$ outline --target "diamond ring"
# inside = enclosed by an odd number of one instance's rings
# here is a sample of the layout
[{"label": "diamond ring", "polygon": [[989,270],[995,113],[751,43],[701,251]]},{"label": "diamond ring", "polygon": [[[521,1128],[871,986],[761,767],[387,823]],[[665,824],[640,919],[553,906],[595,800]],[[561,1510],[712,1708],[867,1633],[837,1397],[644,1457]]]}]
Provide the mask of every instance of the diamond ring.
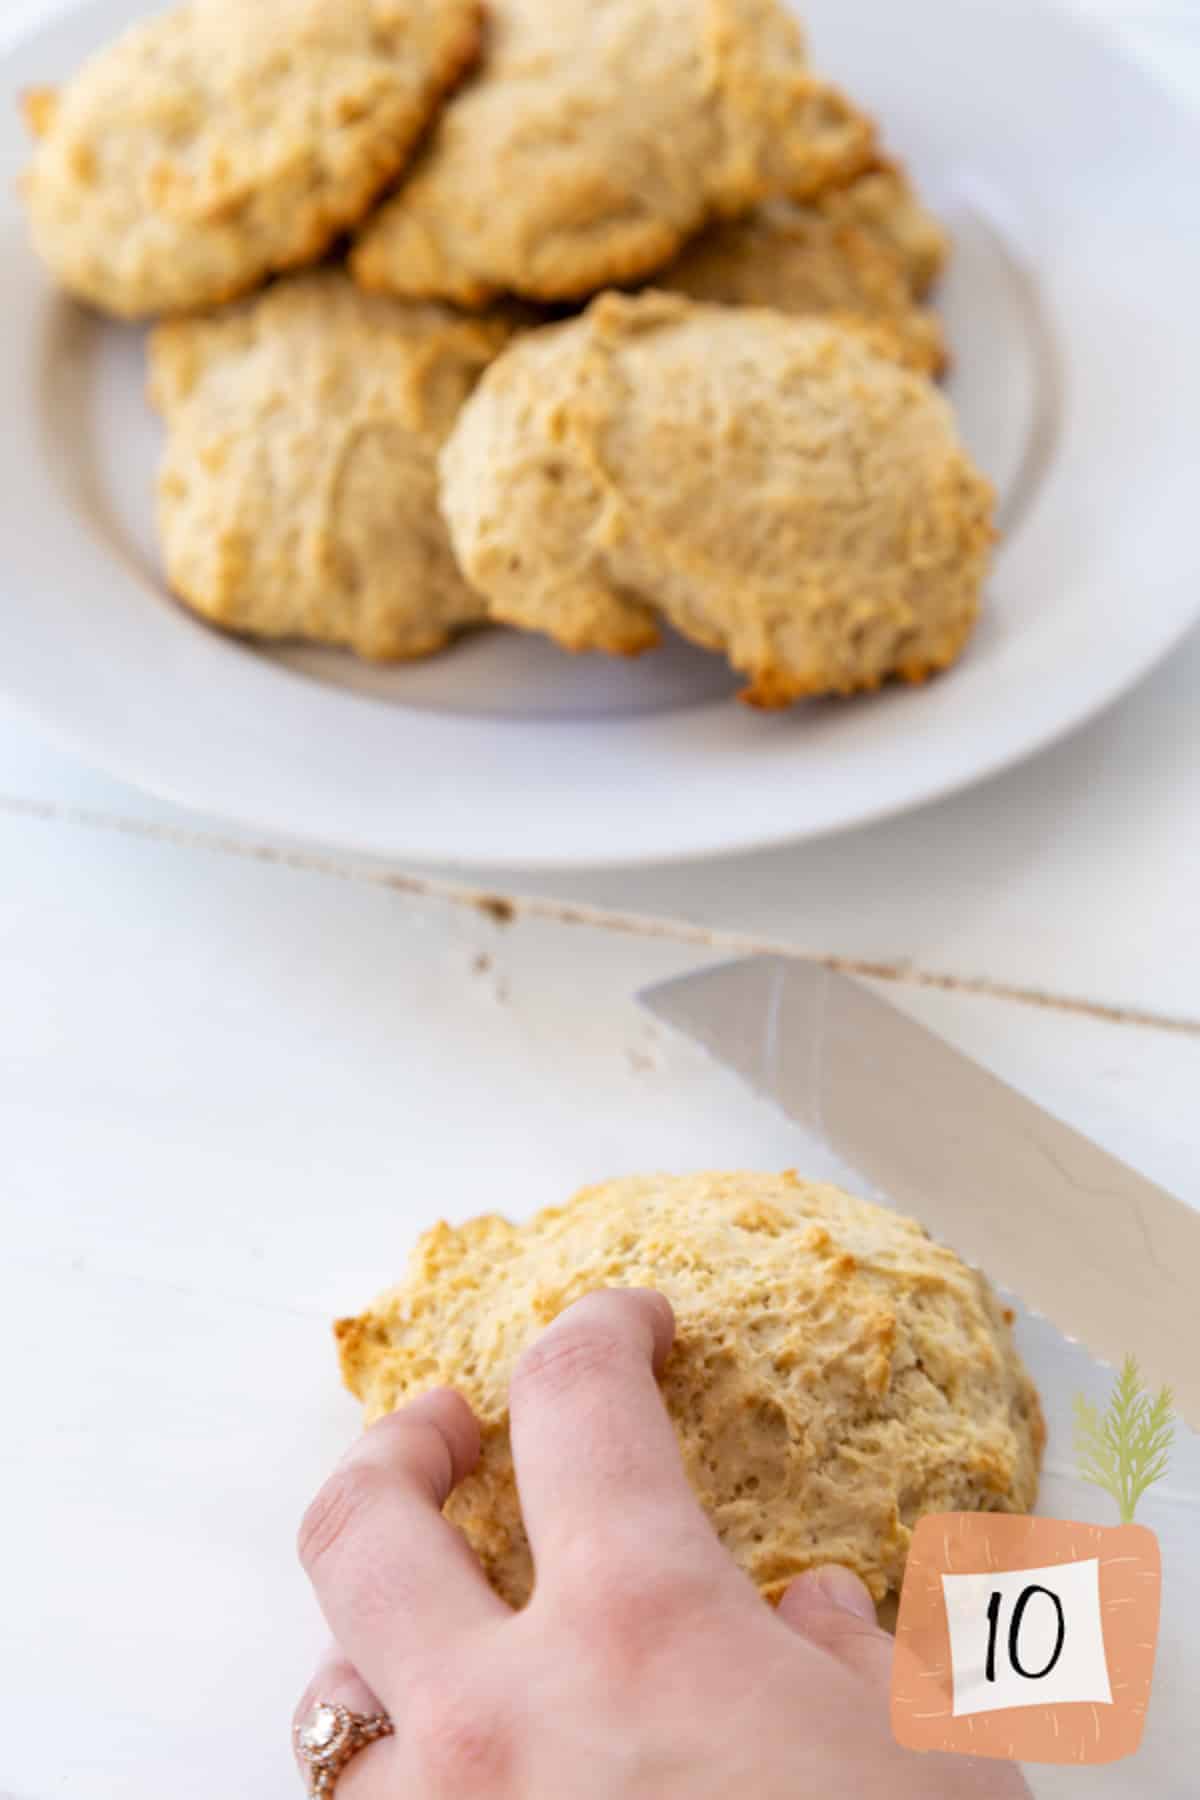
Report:
[{"label": "diamond ring", "polygon": [[294,1734],[297,1754],[310,1775],[312,1800],[328,1800],[333,1794],[338,1778],[350,1760],[360,1751],[378,1739],[393,1734],[393,1724],[386,1714],[367,1716],[357,1714],[338,1704],[319,1701],[297,1726]]}]

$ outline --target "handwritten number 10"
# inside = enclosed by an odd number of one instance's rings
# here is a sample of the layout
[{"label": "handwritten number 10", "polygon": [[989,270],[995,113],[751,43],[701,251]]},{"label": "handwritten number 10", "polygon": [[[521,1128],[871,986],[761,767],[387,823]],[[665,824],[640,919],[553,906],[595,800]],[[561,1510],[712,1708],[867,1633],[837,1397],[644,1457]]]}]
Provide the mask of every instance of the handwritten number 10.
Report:
[{"label": "handwritten number 10", "polygon": [[[1063,1652],[1066,1632],[1063,1608],[1058,1595],[1039,1585],[1029,1585],[1022,1591],[1015,1604],[1009,1626],[1007,1646],[1009,1663],[1016,1673],[1026,1679],[1035,1680],[1044,1678],[1052,1672]],[[1029,1670],[1022,1665],[1019,1655],[1020,1634],[1026,1608],[1031,1599],[1038,1594],[1044,1595],[1053,1603],[1057,1616],[1057,1632],[1055,1646],[1049,1660],[1041,1670]],[[996,1679],[996,1651],[1002,1596],[998,1590],[991,1594],[987,1609],[989,1628],[985,1679],[992,1684]]]}]

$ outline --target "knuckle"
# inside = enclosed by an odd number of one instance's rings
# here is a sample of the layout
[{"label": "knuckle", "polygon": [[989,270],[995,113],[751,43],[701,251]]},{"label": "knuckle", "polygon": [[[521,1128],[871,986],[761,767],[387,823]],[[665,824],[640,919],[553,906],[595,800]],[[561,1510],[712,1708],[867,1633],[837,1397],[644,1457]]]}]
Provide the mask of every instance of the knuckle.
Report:
[{"label": "knuckle", "polygon": [[575,1612],[585,1633],[608,1662],[636,1676],[660,1657],[675,1654],[681,1641],[693,1632],[712,1599],[707,1583],[690,1573],[660,1571],[631,1555],[627,1560],[592,1572],[587,1603]]},{"label": "knuckle", "polygon": [[526,1349],[517,1365],[512,1381],[512,1393],[540,1399],[559,1397],[592,1383],[628,1361],[628,1345],[615,1332],[596,1325],[581,1322],[567,1324],[549,1332]]},{"label": "knuckle", "polygon": [[352,1464],[339,1471],[328,1480],[304,1515],[298,1535],[298,1551],[302,1566],[310,1574],[347,1540],[373,1502],[377,1485],[374,1471],[363,1464]]},{"label": "knuckle", "polygon": [[453,1455],[444,1432],[434,1417],[408,1416],[398,1415],[397,1440],[401,1453],[400,1462],[408,1482],[422,1491],[438,1509],[443,1505],[454,1485]]},{"label": "knuckle", "polygon": [[890,1660],[894,1646],[892,1638],[883,1628],[874,1626],[867,1622],[850,1619],[840,1626],[836,1639],[839,1652],[859,1659],[873,1657],[881,1653]]},{"label": "knuckle", "polygon": [[802,1627],[803,1633],[816,1647],[839,1659],[855,1660],[877,1654],[881,1647],[890,1656],[893,1640],[881,1629],[851,1615],[832,1611],[806,1618]]},{"label": "knuckle", "polygon": [[406,1709],[406,1736],[423,1780],[434,1794],[451,1796],[484,1795],[505,1784],[512,1765],[512,1737],[509,1725],[497,1703],[460,1679],[433,1677],[411,1691]]}]

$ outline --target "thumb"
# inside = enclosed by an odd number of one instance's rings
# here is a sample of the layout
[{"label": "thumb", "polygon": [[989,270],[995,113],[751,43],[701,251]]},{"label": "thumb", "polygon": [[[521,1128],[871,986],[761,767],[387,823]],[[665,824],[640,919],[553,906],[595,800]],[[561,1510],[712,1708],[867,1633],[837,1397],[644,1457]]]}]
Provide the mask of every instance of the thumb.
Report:
[{"label": "thumb", "polygon": [[778,1617],[794,1632],[871,1681],[885,1688],[890,1681],[894,1641],[877,1623],[875,1604],[865,1584],[850,1570],[835,1564],[805,1573],[790,1585],[778,1606]]}]

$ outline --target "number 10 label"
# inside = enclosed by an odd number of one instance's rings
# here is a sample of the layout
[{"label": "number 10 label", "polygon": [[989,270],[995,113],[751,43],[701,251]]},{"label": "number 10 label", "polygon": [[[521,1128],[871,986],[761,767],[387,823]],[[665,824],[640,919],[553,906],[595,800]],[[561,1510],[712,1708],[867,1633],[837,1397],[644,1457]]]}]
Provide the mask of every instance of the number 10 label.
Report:
[{"label": "number 10 label", "polygon": [[1095,1559],[999,1574],[941,1575],[949,1631],[954,1718],[1015,1707],[1089,1701],[1109,1705],[1112,1699],[1100,1607],[1099,1560]]},{"label": "number 10 label", "polygon": [[1039,1518],[961,1514],[926,1518],[914,1533],[900,1606],[892,1696],[892,1722],[898,1740],[910,1748],[1046,1762],[1102,1763],[1129,1755],[1138,1747],[1144,1726],[1157,1639],[1160,1569],[1157,1541],[1151,1532],[1135,1525],[1107,1528]]}]

